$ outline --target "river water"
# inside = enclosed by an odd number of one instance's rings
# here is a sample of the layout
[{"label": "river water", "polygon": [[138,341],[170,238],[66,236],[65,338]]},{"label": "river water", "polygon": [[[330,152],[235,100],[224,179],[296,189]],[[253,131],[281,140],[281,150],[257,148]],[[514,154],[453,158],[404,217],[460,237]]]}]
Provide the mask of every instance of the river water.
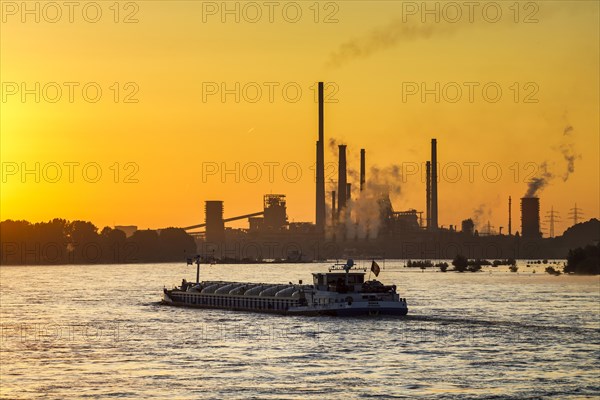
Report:
[{"label": "river water", "polygon": [[[445,273],[404,268],[404,261],[386,261],[379,277],[385,283],[394,283],[409,305],[408,317],[365,317],[361,318],[303,317],[167,307],[159,304],[162,288],[179,283],[183,277],[194,281],[196,268],[179,264],[0,267],[1,321],[1,399],[126,398],[130,399],[263,398],[519,398],[527,397],[594,398],[600,395],[600,282],[598,277],[546,275],[541,266],[527,267],[521,262],[518,274],[509,272],[505,267],[489,268],[479,273]],[[325,272],[329,264],[203,265],[201,279],[283,283],[310,280],[310,272]]]}]

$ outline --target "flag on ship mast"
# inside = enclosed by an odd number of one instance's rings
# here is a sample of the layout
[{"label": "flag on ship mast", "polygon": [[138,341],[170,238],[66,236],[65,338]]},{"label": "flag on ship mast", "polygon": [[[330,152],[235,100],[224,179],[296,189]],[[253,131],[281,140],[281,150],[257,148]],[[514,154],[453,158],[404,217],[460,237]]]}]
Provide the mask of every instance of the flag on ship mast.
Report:
[{"label": "flag on ship mast", "polygon": [[375,274],[376,278],[378,276],[380,272],[380,268],[378,264],[373,260],[372,262],[371,271]]}]

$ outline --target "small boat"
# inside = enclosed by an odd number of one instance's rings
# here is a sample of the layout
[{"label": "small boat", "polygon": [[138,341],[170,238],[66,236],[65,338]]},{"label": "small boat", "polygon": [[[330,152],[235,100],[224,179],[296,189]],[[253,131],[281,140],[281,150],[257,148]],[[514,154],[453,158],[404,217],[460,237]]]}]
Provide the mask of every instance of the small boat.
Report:
[{"label": "small boat", "polygon": [[[181,286],[170,289],[164,288],[162,301],[164,305],[272,313],[291,315],[323,315],[344,316],[367,315],[406,315],[408,311],[406,299],[399,296],[395,285],[385,285],[376,280],[365,281],[366,269],[356,268],[353,261],[349,260],[344,264],[334,264],[327,273],[313,273],[313,284],[282,284],[214,281],[200,281],[200,258],[198,255],[195,260],[197,267],[196,282],[188,282],[184,279]],[[380,267],[373,261],[371,270],[378,276]]]}]

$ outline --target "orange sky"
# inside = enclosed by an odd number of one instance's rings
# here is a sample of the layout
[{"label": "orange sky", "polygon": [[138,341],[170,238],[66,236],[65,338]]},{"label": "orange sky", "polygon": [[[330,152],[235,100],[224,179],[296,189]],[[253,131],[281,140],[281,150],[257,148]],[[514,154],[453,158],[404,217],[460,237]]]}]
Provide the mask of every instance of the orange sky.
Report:
[{"label": "orange sky", "polygon": [[[563,219],[556,226],[557,234],[570,225],[568,213],[576,202],[587,218],[599,216],[599,7],[597,2],[521,2],[515,10],[513,2],[479,3],[470,17],[466,3],[459,2],[461,17],[443,3],[430,14],[422,14],[421,2],[321,2],[316,23],[313,2],[277,3],[270,23],[268,7],[262,6],[260,19],[248,3],[227,3],[233,9],[238,4],[239,16],[223,13],[221,2],[145,1],[120,3],[118,17],[112,2],[98,2],[102,11],[97,23],[94,7],[85,1],[73,11],[71,23],[66,6],[58,11],[39,3],[39,22],[21,9],[21,2],[3,2],[0,49],[2,92],[0,125],[2,170],[1,219],[47,220],[55,217],[90,220],[98,226],[132,224],[146,229],[202,223],[204,200],[225,200],[225,217],[261,210],[263,193],[287,193],[289,220],[314,221],[314,157],[318,122],[313,83],[320,80],[330,82],[325,110],[325,136],[348,145],[350,168],[358,169],[358,149],[367,148],[367,165],[385,168],[396,164],[404,173],[400,194],[392,199],[395,209],[425,209],[425,191],[420,166],[429,156],[430,138],[437,137],[442,176],[439,186],[440,224],[447,226],[480,213],[479,222],[507,229],[507,197],[513,196],[513,226],[518,226],[518,198],[525,194],[528,180],[543,161],[555,177],[541,193],[542,217],[553,206]],[[215,166],[234,170],[239,162],[239,183],[235,174],[202,174]],[[574,156],[574,172],[564,181],[567,165],[561,150]],[[326,162],[336,162],[336,154],[326,149]],[[434,92],[421,98],[421,85]],[[221,97],[221,85],[234,92]],[[98,87],[103,91],[97,102],[92,102]],[[500,4],[501,16],[496,19],[494,4]],[[493,103],[497,87],[503,95]],[[298,165],[303,175],[294,178]],[[138,22],[125,23],[126,15]],[[275,174],[269,180],[269,164]],[[298,7],[302,13],[294,23]],[[256,178],[257,164],[262,175]]]}]

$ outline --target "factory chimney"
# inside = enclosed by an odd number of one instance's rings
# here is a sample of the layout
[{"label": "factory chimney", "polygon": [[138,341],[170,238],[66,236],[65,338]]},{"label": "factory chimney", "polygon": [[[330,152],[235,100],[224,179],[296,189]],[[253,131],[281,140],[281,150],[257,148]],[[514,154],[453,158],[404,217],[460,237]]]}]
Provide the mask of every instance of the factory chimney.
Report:
[{"label": "factory chimney", "polygon": [[365,149],[361,149],[360,152],[360,189],[361,193],[364,189],[365,181]]},{"label": "factory chimney", "polygon": [[318,129],[319,139],[317,142],[316,169],[316,216],[315,220],[316,224],[317,232],[322,233],[324,232],[325,222],[326,216],[325,197],[324,154],[324,107],[323,82],[318,82]]},{"label": "factory chimney", "polygon": [[346,165],[346,145],[338,145],[339,151],[338,174],[338,194],[337,192],[338,200],[338,215],[343,212],[346,204],[347,194],[346,195],[347,188]]},{"label": "factory chimney", "polygon": [[432,139],[431,142],[431,215],[431,228],[435,230],[438,229],[438,202],[437,179],[437,143],[436,139]]},{"label": "factory chimney", "polygon": [[509,196],[508,209],[508,231],[508,235],[511,236],[512,234],[512,214],[511,210],[512,205],[511,196]]},{"label": "factory chimney", "polygon": [[430,230],[431,228],[431,162],[427,160],[426,165],[426,219],[427,229]]},{"label": "factory chimney", "polygon": [[336,224],[336,191],[332,191],[331,193],[332,209],[332,226],[335,226]]}]

